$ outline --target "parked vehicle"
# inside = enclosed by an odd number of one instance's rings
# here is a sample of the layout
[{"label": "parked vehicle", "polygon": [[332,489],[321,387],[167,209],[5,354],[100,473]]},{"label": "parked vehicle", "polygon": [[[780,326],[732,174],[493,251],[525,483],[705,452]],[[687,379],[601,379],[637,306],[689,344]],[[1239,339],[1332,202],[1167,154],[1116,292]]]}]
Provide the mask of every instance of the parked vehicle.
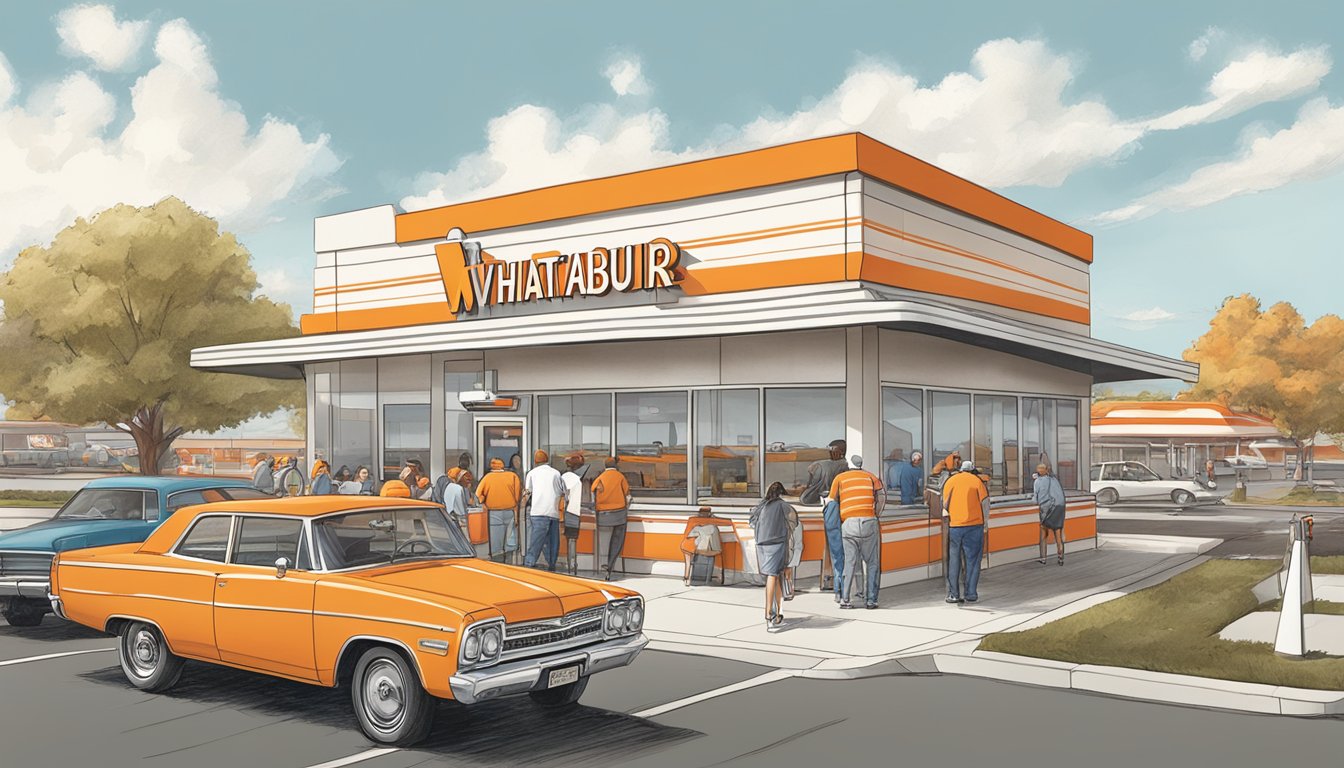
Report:
[{"label": "parked vehicle", "polygon": [[60,425],[40,423],[24,426],[15,426],[11,423],[0,429],[0,466],[13,467],[32,467],[51,470],[66,466],[69,460],[69,445],[65,434],[59,431]]},{"label": "parked vehicle", "polygon": [[4,602],[3,617],[13,626],[36,626],[50,609],[48,598],[49,573],[53,555],[58,552],[77,548],[144,541],[152,531],[181,507],[211,501],[238,500],[266,497],[245,482],[236,480],[122,476],[92,480],[61,507],[52,519],[0,535],[0,602]]},{"label": "parked vehicle", "polygon": [[648,642],[641,632],[645,607],[639,594],[613,585],[476,559],[471,545],[437,504],[406,499],[327,495],[203,505],[176,513],[143,543],[61,552],[52,564],[52,609],[73,621],[119,636],[120,666],[131,685],[146,691],[165,691],[177,682],[187,658],[333,687],[348,683],[356,718],[365,735],[379,743],[403,746],[421,741],[432,726],[436,697],[466,704],[526,693],[542,708],[561,709],[576,704],[593,674],[629,664]]},{"label": "parked vehicle", "polygon": [[1269,465],[1267,460],[1260,456],[1239,454],[1226,456],[1221,459],[1229,466],[1236,469],[1268,469]]},{"label": "parked vehicle", "polygon": [[1141,462],[1107,462],[1091,465],[1090,488],[1100,506],[1110,506],[1120,502],[1132,502],[1147,501],[1169,502],[1184,507],[1204,503],[1218,503],[1222,497],[1213,483],[1203,483],[1193,480],[1164,479]]}]

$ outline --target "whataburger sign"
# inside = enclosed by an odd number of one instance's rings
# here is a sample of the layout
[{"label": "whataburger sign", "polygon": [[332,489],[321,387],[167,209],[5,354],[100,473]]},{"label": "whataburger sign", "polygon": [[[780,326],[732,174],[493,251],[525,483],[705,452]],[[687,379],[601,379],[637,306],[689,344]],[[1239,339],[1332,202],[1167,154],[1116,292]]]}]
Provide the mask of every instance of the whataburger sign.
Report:
[{"label": "whataburger sign", "polygon": [[481,307],[580,296],[602,296],[612,292],[625,292],[672,287],[682,279],[677,271],[681,256],[681,247],[665,238],[657,238],[649,242],[612,248],[598,247],[586,252],[567,254],[552,252],[535,254],[530,260],[502,261],[482,251],[480,263],[468,265],[463,242],[455,241],[437,244],[435,250],[450,310],[455,315],[472,312]]}]

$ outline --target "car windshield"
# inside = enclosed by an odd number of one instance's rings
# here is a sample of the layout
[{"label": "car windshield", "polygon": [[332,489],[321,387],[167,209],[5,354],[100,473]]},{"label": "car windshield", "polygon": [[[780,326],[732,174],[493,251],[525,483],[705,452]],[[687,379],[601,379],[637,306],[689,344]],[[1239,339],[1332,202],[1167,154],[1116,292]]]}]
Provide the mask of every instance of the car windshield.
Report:
[{"label": "car windshield", "polygon": [[144,519],[145,493],[139,490],[100,488],[86,488],[75,494],[54,516],[58,519],[108,519],[129,520]]},{"label": "car windshield", "polygon": [[328,516],[315,521],[313,527],[314,539],[327,571],[429,558],[465,558],[474,556],[473,548],[457,527],[449,522],[439,507],[415,507],[398,509],[385,509]]}]

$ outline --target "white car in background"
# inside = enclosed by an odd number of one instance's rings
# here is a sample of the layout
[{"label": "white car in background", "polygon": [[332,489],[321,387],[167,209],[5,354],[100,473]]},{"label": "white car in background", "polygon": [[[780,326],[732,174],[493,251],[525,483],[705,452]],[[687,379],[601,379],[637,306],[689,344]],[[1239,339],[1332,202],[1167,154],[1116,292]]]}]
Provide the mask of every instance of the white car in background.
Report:
[{"label": "white car in background", "polygon": [[1126,461],[1122,462],[1106,462],[1092,465],[1090,475],[1090,490],[1096,496],[1097,504],[1104,507],[1123,502],[1168,502],[1182,507],[1220,502],[1223,495],[1216,492],[1216,484],[1190,480],[1164,479],[1145,465],[1138,462]]},{"label": "white car in background", "polygon": [[1236,469],[1268,469],[1269,466],[1268,461],[1261,456],[1239,454],[1226,456],[1221,459],[1229,466]]}]

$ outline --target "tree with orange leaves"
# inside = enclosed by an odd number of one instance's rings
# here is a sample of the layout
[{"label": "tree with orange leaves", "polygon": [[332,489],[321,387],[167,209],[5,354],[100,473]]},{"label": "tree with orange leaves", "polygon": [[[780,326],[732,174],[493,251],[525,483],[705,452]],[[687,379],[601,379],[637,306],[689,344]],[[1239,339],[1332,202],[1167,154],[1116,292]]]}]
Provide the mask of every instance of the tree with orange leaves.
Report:
[{"label": "tree with orange leaves", "polygon": [[[1181,396],[1186,399],[1218,401],[1230,407],[1255,412],[1273,420],[1277,427],[1297,444],[1301,456],[1304,442],[1323,432],[1344,432],[1344,320],[1335,314],[1324,315],[1309,325],[1292,305],[1283,301],[1264,310],[1256,297],[1246,294],[1226,299],[1210,323],[1210,329],[1184,353],[1184,359],[1201,364],[1199,381]],[[1301,461],[1297,477],[1301,479]]]}]

